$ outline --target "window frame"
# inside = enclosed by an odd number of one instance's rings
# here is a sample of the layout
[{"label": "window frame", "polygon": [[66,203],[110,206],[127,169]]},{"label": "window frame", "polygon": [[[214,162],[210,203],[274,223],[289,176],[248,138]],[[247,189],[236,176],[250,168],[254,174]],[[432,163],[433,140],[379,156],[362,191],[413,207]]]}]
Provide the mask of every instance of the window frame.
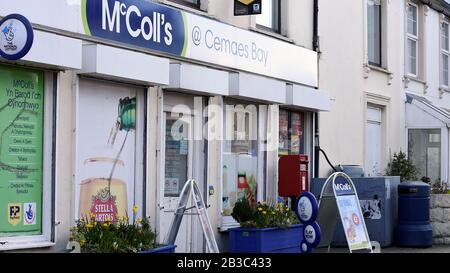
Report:
[{"label": "window frame", "polygon": [[175,3],[181,5],[196,9],[200,10],[201,4],[201,0],[197,0],[198,3],[196,4],[188,2],[190,1],[182,0],[165,0],[167,1]]},{"label": "window frame", "polygon": [[[384,17],[383,10],[383,0],[378,0],[380,1],[379,10],[379,38],[379,44],[378,42],[379,50],[379,63],[374,62],[370,60],[370,46],[368,42],[367,44],[368,60],[368,64],[374,66],[379,67],[383,67],[383,33],[384,35],[383,26],[383,15]],[[367,28],[368,30],[369,29],[369,25],[368,16],[367,17]],[[368,11],[368,4],[369,0],[367,2],[366,8],[367,6],[367,13]],[[367,40],[368,39],[369,31],[367,30]],[[374,1],[376,0],[371,0]]]},{"label": "window frame", "polygon": [[[440,38],[440,69],[440,78],[441,78],[440,82],[441,86],[445,88],[449,88],[450,82],[450,23],[447,18],[440,22],[440,30],[441,30],[439,34]],[[444,28],[444,25],[448,26],[447,27],[447,49],[443,48],[443,38],[442,32]],[[447,83],[444,82],[444,55],[447,56]]]},{"label": "window frame", "polygon": [[0,237],[0,251],[39,248],[56,246],[55,237],[56,221],[55,182],[56,146],[57,137],[56,132],[56,115],[57,89],[59,85],[59,74],[56,72],[51,72],[43,69],[10,65],[1,62],[2,65],[38,71],[43,72],[44,89],[44,96],[43,131],[42,154],[43,158],[42,179],[42,212],[41,217],[42,233],[37,235],[26,235],[8,236]]},{"label": "window frame", "polygon": [[[419,5],[411,1],[407,3],[406,29],[406,69],[407,75],[414,78],[418,78],[419,76],[419,51],[420,27],[420,12]],[[409,8],[410,6],[414,6],[416,11],[416,17],[417,19],[415,23],[416,25],[416,35],[409,33],[408,27],[409,17],[408,19]],[[410,59],[410,52],[408,46],[408,42],[411,41],[415,43],[415,74],[410,71],[411,66]]]},{"label": "window frame", "polygon": [[267,186],[267,180],[266,171],[268,162],[267,155],[267,150],[261,143],[265,142],[264,138],[267,138],[268,132],[268,128],[263,124],[266,122],[267,114],[265,111],[269,106],[265,104],[254,103],[247,101],[230,98],[224,98],[222,106],[222,133],[223,139],[220,144],[221,154],[220,178],[221,176],[219,189],[220,191],[218,195],[219,227],[220,231],[226,231],[230,228],[239,227],[239,223],[233,219],[232,215],[223,215],[223,202],[222,198],[224,189],[223,186],[223,173],[224,155],[231,153],[225,151],[225,147],[227,139],[226,127],[227,125],[227,106],[231,106],[234,108],[239,105],[244,106],[244,110],[248,106],[255,106],[257,111],[256,127],[256,145],[257,169],[255,170],[257,175],[257,182],[256,201],[259,202],[263,201],[268,197]]},{"label": "window frame", "polygon": [[[282,30],[281,23],[281,9],[282,5],[281,4],[281,0],[271,0],[269,1],[276,2],[278,6],[277,8],[276,19],[276,23],[277,27],[269,27],[264,25],[258,24],[256,21],[256,26],[257,28],[262,30],[279,34],[281,34],[281,28]],[[262,9],[264,12],[264,6],[263,4]],[[273,13],[272,16],[273,18]]]}]

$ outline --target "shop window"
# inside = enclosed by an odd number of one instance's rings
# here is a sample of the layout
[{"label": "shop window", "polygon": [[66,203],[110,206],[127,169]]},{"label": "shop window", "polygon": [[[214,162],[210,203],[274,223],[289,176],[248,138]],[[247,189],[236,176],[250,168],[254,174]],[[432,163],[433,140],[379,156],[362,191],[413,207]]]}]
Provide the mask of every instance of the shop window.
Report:
[{"label": "shop window", "polygon": [[179,4],[187,6],[193,8],[200,9],[200,0],[168,0],[170,1]]},{"label": "shop window", "polygon": [[367,16],[368,50],[369,64],[381,67],[382,65],[382,5],[381,0],[367,0]]},{"label": "shop window", "polygon": [[0,179],[1,183],[0,188],[0,241],[3,242],[0,249],[10,249],[30,247],[36,244],[52,243],[52,222],[54,212],[53,195],[53,153],[54,149],[53,136],[53,83],[56,76],[52,73],[10,66],[0,65]]},{"label": "shop window", "polygon": [[304,148],[303,127],[304,121],[303,114],[299,112],[294,112],[286,110],[280,109],[279,116],[279,155],[296,155],[304,153]]},{"label": "shop window", "polygon": [[256,16],[256,21],[257,27],[278,33],[282,32],[281,31],[281,7],[280,0],[262,0],[261,5],[261,9],[262,13]]},{"label": "shop window", "polygon": [[259,115],[257,106],[253,105],[231,104],[225,104],[224,115],[224,127],[225,139],[223,142],[223,168],[222,207],[224,216],[230,216],[236,201],[242,198],[246,198],[251,205],[255,205],[257,201],[257,191],[262,189],[263,181],[263,177],[259,175],[259,167],[265,165],[265,157],[261,157],[258,146],[258,129]]},{"label": "shop window", "polygon": [[430,177],[432,182],[440,181],[441,175],[441,129],[410,129],[408,133],[408,153],[409,157],[418,169],[418,178],[425,176]]},{"label": "shop window", "polygon": [[92,80],[82,79],[80,83],[77,108],[76,187],[76,206],[77,212],[76,217],[80,219],[94,216],[97,221],[115,221],[120,218],[132,214],[133,206],[143,207],[144,161],[144,109],[143,104],[145,100],[144,91],[136,87]]}]

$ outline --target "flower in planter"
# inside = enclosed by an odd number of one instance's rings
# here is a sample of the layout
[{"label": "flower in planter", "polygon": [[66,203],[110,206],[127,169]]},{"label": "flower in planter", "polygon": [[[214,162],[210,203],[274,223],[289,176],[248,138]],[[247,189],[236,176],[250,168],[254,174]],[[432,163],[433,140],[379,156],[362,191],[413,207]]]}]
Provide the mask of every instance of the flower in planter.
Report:
[{"label": "flower in planter", "polygon": [[108,220],[104,222],[97,222],[94,215],[77,220],[76,226],[71,229],[71,233],[70,240],[78,242],[81,248],[81,252],[88,253],[128,253],[139,252],[159,247],[156,241],[156,235],[151,227],[149,218],[140,219],[136,219],[137,206],[133,206],[133,219],[130,224],[128,216],[125,216],[115,222]]},{"label": "flower in planter", "polygon": [[299,223],[297,218],[294,212],[290,210],[287,206],[285,207],[280,203],[276,205],[269,205],[264,202],[258,202],[255,208],[251,206],[246,198],[242,198],[236,202],[235,206],[231,215],[236,221],[240,223],[241,227],[250,228],[270,228],[275,227],[282,228],[286,228],[294,224]]}]

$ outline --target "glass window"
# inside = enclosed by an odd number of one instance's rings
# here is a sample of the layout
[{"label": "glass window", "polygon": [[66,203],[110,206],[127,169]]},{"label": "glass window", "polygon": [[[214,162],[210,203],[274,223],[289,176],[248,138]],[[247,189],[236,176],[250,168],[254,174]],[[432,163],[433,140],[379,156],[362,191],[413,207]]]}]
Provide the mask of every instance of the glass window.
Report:
[{"label": "glass window", "polygon": [[418,61],[417,57],[418,53],[419,28],[418,19],[418,6],[412,3],[409,3],[407,13],[407,62],[406,60],[407,65],[406,70],[409,75],[417,76],[417,65]]},{"label": "glass window", "polygon": [[223,151],[223,188],[222,193],[223,211],[223,215],[227,216],[231,215],[232,210],[237,200],[246,197],[251,205],[255,205],[257,200],[257,192],[258,178],[258,165],[264,163],[259,161],[258,154],[258,110],[256,105],[226,104],[224,111],[224,129],[225,135]]},{"label": "glass window", "polygon": [[294,112],[280,109],[279,118],[279,155],[296,155],[304,153],[303,128],[303,114],[298,112]]},{"label": "glass window", "polygon": [[168,0],[179,4],[180,4],[195,8],[200,8],[200,0]]},{"label": "glass window", "polygon": [[450,54],[449,43],[449,24],[445,22],[443,22],[441,26],[441,52],[442,60],[441,58],[442,66],[441,64],[442,81],[442,85],[447,87],[449,84],[449,58]]},{"label": "glass window", "polygon": [[368,0],[367,12],[368,14],[367,22],[368,28],[368,45],[369,63],[374,65],[381,66],[381,6],[381,0]]},{"label": "glass window", "polygon": [[276,32],[280,32],[280,0],[262,0],[261,4],[262,12],[260,15],[256,15],[256,21],[257,25],[271,30]]},{"label": "glass window", "polygon": [[0,65],[0,180],[2,184],[0,188],[0,237],[6,236],[11,237],[27,235],[39,235],[43,233],[43,206],[44,160],[44,73],[40,71],[28,70]]},{"label": "glass window", "polygon": [[418,177],[426,176],[431,178],[431,182],[440,181],[441,161],[441,129],[409,129],[408,146],[409,157],[418,169]]}]

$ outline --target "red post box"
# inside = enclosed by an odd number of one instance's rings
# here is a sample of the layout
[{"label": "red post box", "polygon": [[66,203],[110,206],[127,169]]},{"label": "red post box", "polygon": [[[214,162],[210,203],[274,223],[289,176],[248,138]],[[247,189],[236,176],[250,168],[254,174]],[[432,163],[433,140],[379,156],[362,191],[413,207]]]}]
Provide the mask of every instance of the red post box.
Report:
[{"label": "red post box", "polygon": [[297,197],[301,192],[309,190],[309,186],[308,181],[309,173],[308,169],[309,161],[307,155],[289,155],[280,157],[278,164],[279,166],[278,170],[279,170],[278,194],[282,197]]}]

